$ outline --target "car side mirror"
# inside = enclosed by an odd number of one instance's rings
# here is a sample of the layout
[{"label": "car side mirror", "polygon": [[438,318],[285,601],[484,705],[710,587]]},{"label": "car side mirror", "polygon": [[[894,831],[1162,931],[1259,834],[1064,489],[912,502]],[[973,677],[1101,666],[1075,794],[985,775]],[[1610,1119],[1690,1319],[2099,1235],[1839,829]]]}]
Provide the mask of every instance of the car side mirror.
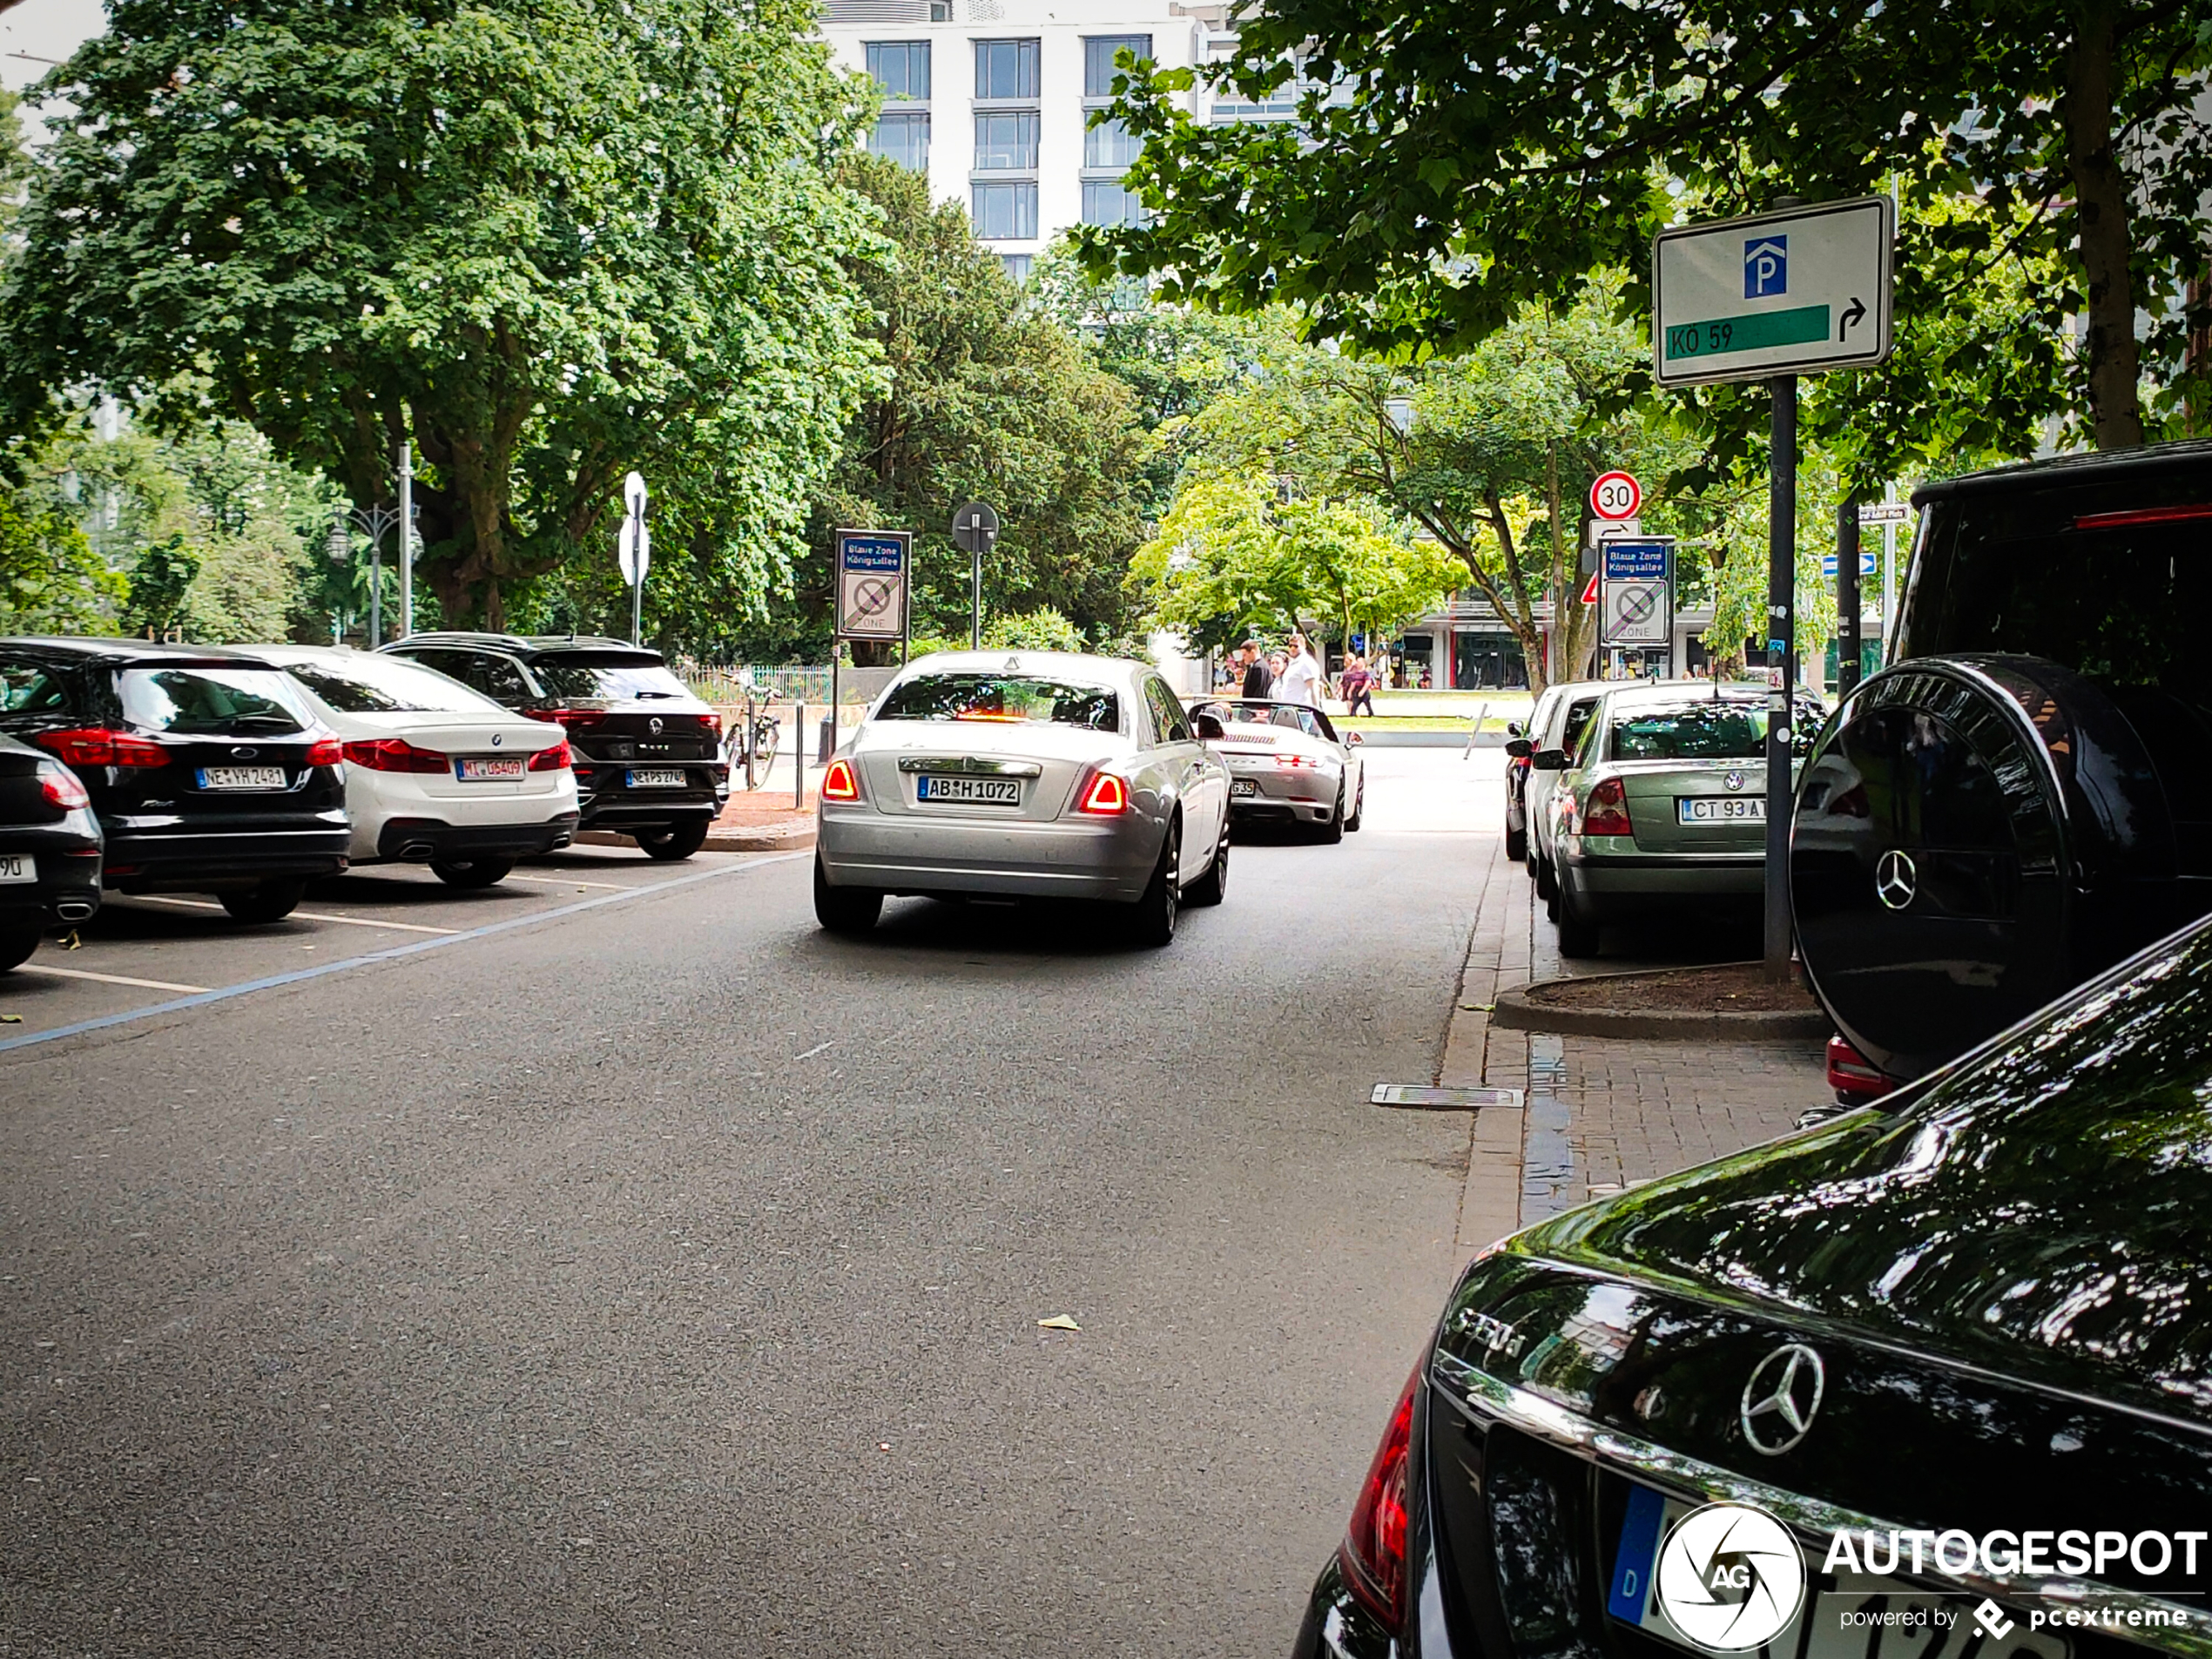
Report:
[{"label": "car side mirror", "polygon": [[1352,731],[1345,733],[1345,739],[1347,745],[1357,746],[1364,745],[1364,736],[1359,731]]},{"label": "car side mirror", "polygon": [[1225,737],[1225,731],[1220,720],[1211,713],[1200,712],[1194,717],[1193,728],[1199,741],[1207,742],[1218,740]]},{"label": "car side mirror", "polygon": [[1532,740],[1523,737],[1514,736],[1508,740],[1504,746],[1505,752],[1508,757],[1519,759],[1529,759],[1534,753],[1534,746]]},{"label": "car side mirror", "polygon": [[1532,769],[1546,772],[1562,772],[1568,768],[1568,758],[1566,750],[1555,748],[1535,751],[1531,755]]},{"label": "car side mirror", "polygon": [[1519,721],[1507,721],[1506,728],[1508,738],[1517,739],[1524,736],[1524,728]]}]

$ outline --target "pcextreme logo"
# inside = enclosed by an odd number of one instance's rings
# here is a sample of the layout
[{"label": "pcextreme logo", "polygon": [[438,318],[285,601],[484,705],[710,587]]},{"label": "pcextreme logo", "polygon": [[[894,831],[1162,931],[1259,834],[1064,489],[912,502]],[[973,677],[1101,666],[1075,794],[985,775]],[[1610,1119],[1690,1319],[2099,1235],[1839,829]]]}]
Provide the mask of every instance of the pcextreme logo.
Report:
[{"label": "pcextreme logo", "polygon": [[1715,1502],[1683,1514],[1668,1533],[1659,1550],[1653,1588],[1666,1615],[1683,1636],[1707,1650],[1725,1654],[1758,1649],[1787,1629],[1803,1603],[1806,1588],[1805,1563],[1794,1536],[1780,1521],[1761,1507],[1734,1502]]}]

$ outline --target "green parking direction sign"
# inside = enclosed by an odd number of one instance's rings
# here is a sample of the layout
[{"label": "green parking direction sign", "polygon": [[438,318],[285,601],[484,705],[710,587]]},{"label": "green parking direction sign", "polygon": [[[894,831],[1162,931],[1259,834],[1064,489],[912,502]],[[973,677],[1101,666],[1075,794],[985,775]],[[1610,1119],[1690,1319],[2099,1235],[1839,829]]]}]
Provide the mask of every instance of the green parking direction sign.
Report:
[{"label": "green parking direction sign", "polygon": [[1894,233],[1893,208],[1887,198],[1864,198],[1663,231],[1655,240],[1653,262],[1655,372],[1660,385],[1683,386],[1871,365],[1885,360],[1891,347],[1891,258]]}]

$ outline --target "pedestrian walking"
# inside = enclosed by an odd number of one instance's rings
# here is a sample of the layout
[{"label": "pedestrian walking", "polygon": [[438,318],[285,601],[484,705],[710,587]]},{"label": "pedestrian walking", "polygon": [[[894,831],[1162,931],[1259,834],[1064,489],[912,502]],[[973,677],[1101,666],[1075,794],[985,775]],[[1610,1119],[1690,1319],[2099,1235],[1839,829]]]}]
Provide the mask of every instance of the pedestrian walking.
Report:
[{"label": "pedestrian walking", "polygon": [[1285,665],[1279,675],[1275,694],[1278,700],[1297,702],[1318,709],[1323,671],[1303,634],[1294,632],[1290,638],[1290,649]]},{"label": "pedestrian walking", "polygon": [[1267,700],[1271,695],[1274,676],[1261,655],[1261,642],[1256,637],[1247,639],[1239,649],[1238,657],[1242,668],[1241,696],[1245,699]]},{"label": "pedestrian walking", "polygon": [[1350,660],[1340,679],[1340,695],[1345,705],[1347,716],[1356,716],[1364,710],[1371,717],[1374,711],[1372,698],[1373,678],[1363,656],[1355,654]]}]

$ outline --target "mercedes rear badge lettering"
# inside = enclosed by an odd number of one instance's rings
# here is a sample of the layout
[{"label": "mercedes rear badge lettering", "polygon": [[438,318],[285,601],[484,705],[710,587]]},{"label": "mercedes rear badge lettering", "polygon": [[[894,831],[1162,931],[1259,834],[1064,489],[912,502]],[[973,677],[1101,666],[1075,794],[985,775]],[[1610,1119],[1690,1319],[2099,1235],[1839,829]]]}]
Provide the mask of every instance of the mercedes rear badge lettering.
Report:
[{"label": "mercedes rear badge lettering", "polygon": [[1772,1351],[1753,1370],[1742,1395],[1739,1421],[1746,1440],[1754,1450],[1770,1457],[1791,1450],[1806,1436],[1819,1409],[1824,1393],[1824,1366],[1817,1352],[1804,1345],[1791,1343]]},{"label": "mercedes rear badge lettering", "polygon": [[1875,875],[1875,887],[1878,899],[1885,907],[1902,912],[1912,904],[1917,894],[1917,867],[1910,854],[1893,849],[1884,853],[1878,862]]}]

